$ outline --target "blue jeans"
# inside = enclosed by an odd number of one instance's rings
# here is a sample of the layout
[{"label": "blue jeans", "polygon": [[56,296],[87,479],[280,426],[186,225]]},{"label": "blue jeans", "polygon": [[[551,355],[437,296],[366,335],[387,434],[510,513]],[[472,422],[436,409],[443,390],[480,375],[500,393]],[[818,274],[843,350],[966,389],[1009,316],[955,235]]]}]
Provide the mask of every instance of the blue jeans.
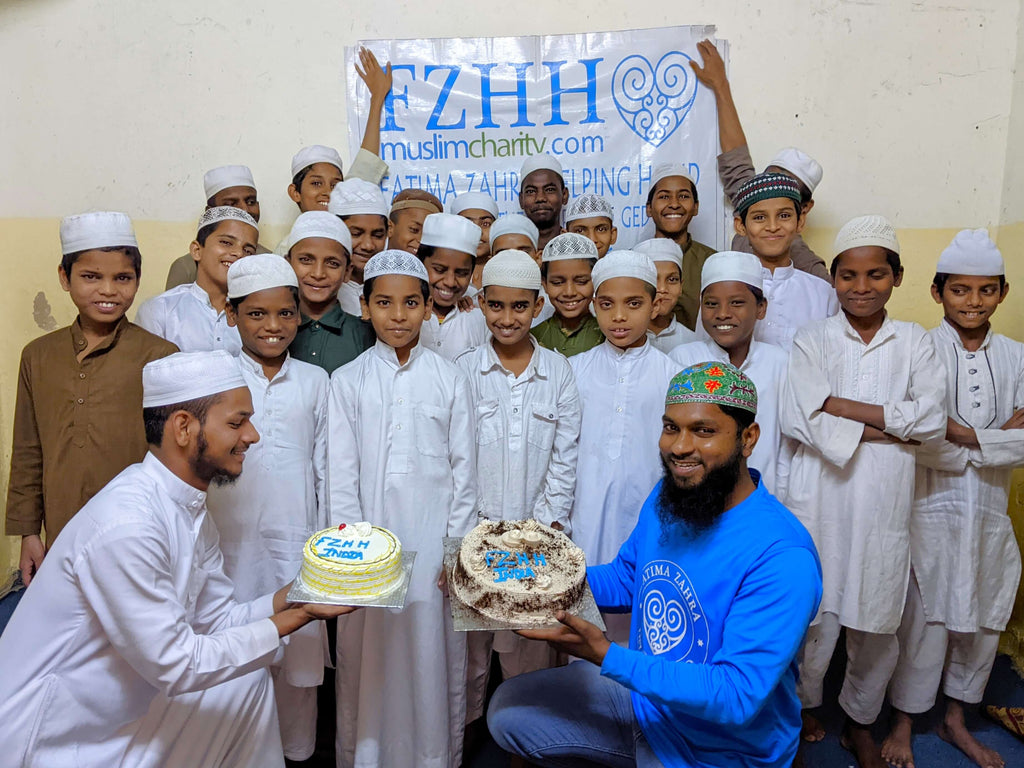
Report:
[{"label": "blue jeans", "polygon": [[601,677],[599,667],[585,661],[577,661],[567,666],[520,675],[505,682],[497,689],[490,703],[487,716],[489,730],[499,746],[536,764],[553,768],[591,768],[597,766],[613,768],[663,768],[644,737],[634,716],[629,690],[612,680]]}]

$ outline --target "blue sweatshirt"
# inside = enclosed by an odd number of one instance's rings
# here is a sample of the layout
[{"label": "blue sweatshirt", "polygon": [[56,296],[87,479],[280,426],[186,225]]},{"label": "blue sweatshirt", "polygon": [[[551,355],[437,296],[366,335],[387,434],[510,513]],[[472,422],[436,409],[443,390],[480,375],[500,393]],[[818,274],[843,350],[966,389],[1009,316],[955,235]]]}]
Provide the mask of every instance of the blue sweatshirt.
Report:
[{"label": "blue sweatshirt", "polygon": [[801,719],[796,689],[797,654],[821,597],[821,568],[812,539],[795,517],[760,484],[746,500],[724,513],[710,529],[696,536],[678,525],[664,530],[656,512],[660,483],[647,498],[633,532],[610,564],[588,567],[588,579],[598,604],[604,610],[632,611],[629,649],[612,644],[600,672],[630,689],[635,716],[653,750],[667,768],[686,766],[789,766],[797,750]]}]

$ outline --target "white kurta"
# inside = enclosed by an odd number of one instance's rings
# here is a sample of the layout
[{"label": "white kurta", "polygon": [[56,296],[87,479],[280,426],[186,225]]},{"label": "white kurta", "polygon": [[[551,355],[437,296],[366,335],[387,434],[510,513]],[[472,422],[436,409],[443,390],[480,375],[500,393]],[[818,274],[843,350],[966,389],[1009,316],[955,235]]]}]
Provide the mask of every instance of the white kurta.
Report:
[{"label": "white kurta", "polygon": [[613,559],[634,528],[642,505],[663,473],[658,444],[662,428],[666,392],[671,379],[680,369],[670,358],[650,345],[623,351],[606,341],[596,347],[569,359],[578,387],[582,410],[576,490],[571,516],[574,541],[583,549],[589,566],[607,563]]},{"label": "white kurta", "polygon": [[464,351],[481,345],[491,338],[483,313],[478,307],[474,306],[471,310],[465,312],[453,308],[441,323],[436,314],[431,313],[428,319],[423,322],[420,333],[420,344],[451,362]]},{"label": "white kurta", "polygon": [[[54,544],[0,639],[0,752],[6,765],[49,766],[116,766],[155,698],[162,693],[172,696],[208,689],[269,665],[281,647],[277,630],[268,617],[273,613],[272,594],[244,604],[233,600],[233,585],[224,575],[216,528],[206,515],[205,494],[177,478],[151,453],[143,461],[124,470],[77,513]],[[238,713],[226,708],[207,712],[205,727],[230,733]],[[269,765],[282,763],[281,753],[265,756]],[[175,734],[160,734],[169,745]]]},{"label": "white kurta", "polygon": [[[218,528],[225,572],[235,585],[235,599],[246,600],[281,588],[296,577],[302,564],[302,550],[307,537],[327,526],[326,495],[327,399],[330,378],[322,368],[288,357],[275,377],[268,381],[260,364],[243,351],[237,361],[251,393],[254,410],[252,420],[261,438],[248,449],[242,475],[234,484],[210,487],[207,503],[210,515]],[[287,683],[300,687],[318,686],[323,680],[324,622],[312,622],[289,637],[282,666]]]},{"label": "white kurta", "polygon": [[[790,439],[782,436],[778,419],[782,387],[788,364],[788,355],[779,347],[752,339],[748,353],[739,369],[753,381],[758,397],[756,421],[762,431],[757,443],[747,462],[748,466],[759,471],[766,488],[777,497],[781,492],[778,479],[787,476],[789,462],[796,447]],[[706,361],[729,362],[729,353],[713,341],[699,341],[678,347],[669,355],[680,369]]]},{"label": "white kurta", "polygon": [[465,635],[452,632],[450,607],[436,586],[442,567],[442,536],[464,536],[477,521],[473,406],[468,380],[455,365],[417,344],[405,365],[400,365],[392,347],[380,342],[332,374],[329,403],[330,422],[328,475],[331,524],[369,521],[394,531],[407,549],[418,552],[404,610],[365,609],[338,621],[338,766],[452,768],[459,765],[464,724],[466,657]]},{"label": "white kurta", "polygon": [[343,311],[356,317],[362,317],[362,310],[360,300],[363,294],[363,284],[349,280],[344,283],[339,287],[338,298],[339,303]]},{"label": "white kurta", "polygon": [[656,334],[649,329],[647,333],[648,342],[657,349],[667,354],[681,345],[690,343],[698,340],[697,334],[682,324],[673,316],[668,327]]},{"label": "white kurta", "polygon": [[216,309],[212,306],[209,296],[197,283],[188,283],[171,289],[148,300],[139,307],[135,323],[146,330],[174,343],[184,352],[225,350],[236,356],[241,352],[241,343],[237,328],[228,325],[224,308]]},{"label": "white kurta", "polygon": [[797,269],[791,265],[786,267],[778,267],[773,271],[763,267],[763,292],[767,302],[766,316],[755,325],[754,335],[757,340],[774,344],[789,352],[794,335],[798,329],[817,321],[836,315],[840,309],[834,288],[825,280]]},{"label": "white kurta", "polygon": [[574,491],[580,424],[580,404],[574,377],[567,358],[558,353],[541,347],[529,336],[534,348],[533,357],[525,370],[517,377],[503,367],[489,341],[459,356],[455,362],[467,375],[474,399],[476,419],[478,505],[481,515],[490,520],[521,520],[533,518],[547,525],[557,522],[567,529]]},{"label": "white kurta", "polygon": [[790,469],[785,503],[811,533],[823,567],[823,595],[819,612],[835,613],[843,626],[866,632],[890,634],[897,630],[905,601],[910,564],[910,514],[913,497],[914,448],[908,444],[861,442],[863,424],[824,413],[820,408],[829,395],[884,406],[885,431],[901,440],[940,441],[945,434],[945,385],[936,351],[926,331],[917,324],[886,319],[869,344],[865,344],[842,313],[799,330],[795,336],[782,398],[780,421],[783,433],[799,441]]},{"label": "white kurta", "polygon": [[1003,631],[1010,615],[1021,573],[1021,558],[1007,510],[1012,470],[1024,463],[1024,429],[1000,430],[1014,412],[1024,407],[1024,345],[990,331],[979,350],[972,352],[964,348],[955,329],[945,320],[929,333],[946,370],[947,392],[945,406],[949,417],[975,430],[981,448],[970,450],[946,442],[939,453],[920,451],[911,532],[912,562],[920,588],[926,620],[943,623],[950,631],[972,633],[981,628]]}]

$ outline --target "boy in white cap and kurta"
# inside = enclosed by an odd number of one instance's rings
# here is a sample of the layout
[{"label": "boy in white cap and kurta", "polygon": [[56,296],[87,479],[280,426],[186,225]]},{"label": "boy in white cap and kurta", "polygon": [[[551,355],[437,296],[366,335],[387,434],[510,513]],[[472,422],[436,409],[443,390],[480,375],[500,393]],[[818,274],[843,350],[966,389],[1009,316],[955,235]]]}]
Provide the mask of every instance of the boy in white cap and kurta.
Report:
[{"label": "boy in white cap and kurta", "polygon": [[29,584],[66,522],[118,472],[145,456],[146,446],[141,411],[143,365],[177,351],[174,345],[129,322],[125,316],[134,301],[141,272],[141,257],[130,217],[118,212],[94,212],[64,218],[60,224],[61,258],[57,277],[79,312],[72,324],[30,342],[22,352],[17,387],[10,472],[6,510],[6,535],[22,537],[19,564],[24,584]]},{"label": "boy in white cap and kurta", "polygon": [[839,303],[830,283],[795,268],[790,255],[790,244],[803,228],[804,217],[799,204],[800,194],[797,182],[785,174],[765,173],[754,177],[740,187],[735,199],[734,225],[736,230],[748,236],[752,251],[762,264],[764,294],[768,302],[764,319],[757,326],[755,332],[759,340],[778,345],[788,351],[796,330],[818,320],[833,316],[839,311]]},{"label": "boy in white cap and kurta", "polygon": [[894,227],[881,216],[863,216],[846,223],[837,236],[832,271],[842,312],[796,331],[783,393],[780,421],[783,433],[799,442],[791,462],[785,502],[813,536],[823,567],[823,599],[803,647],[798,691],[804,708],[804,739],[819,740],[825,733],[820,723],[806,711],[822,703],[822,683],[842,627],[846,627],[847,665],[839,703],[847,715],[842,740],[856,755],[861,766],[884,766],[870,729],[879,714],[898,655],[897,631],[905,603],[910,565],[910,538],[915,446],[941,440],[946,433],[945,384],[935,346],[926,331],[917,324],[891,320],[884,307],[903,275]]},{"label": "boy in white cap and kurta", "polygon": [[617,239],[617,229],[614,225],[614,208],[604,197],[594,194],[585,194],[573,199],[565,213],[565,227],[567,232],[582,235],[593,241],[597,247],[599,258],[603,258]]},{"label": "boy in white cap and kurta", "polygon": [[[489,342],[461,354],[455,361],[469,379],[476,409],[478,509],[487,520],[533,520],[568,532],[575,480],[581,408],[570,363],[561,355],[539,346],[530,334],[531,322],[540,310],[541,274],[531,256],[519,251],[501,251],[486,263],[483,274],[483,289],[478,299],[492,337]],[[522,638],[510,632],[472,632],[469,637],[467,723],[474,723],[483,713],[492,649],[498,654],[504,679],[550,666],[553,659],[548,645]]]},{"label": "boy in white cap and kurta", "polygon": [[[593,267],[594,303],[597,320],[606,339],[600,346],[570,358],[580,397],[582,416],[576,489],[571,519],[574,540],[584,551],[588,564],[595,565],[611,562],[634,527],[644,501],[663,473],[657,447],[666,388],[679,367],[647,341],[647,328],[656,311],[657,268],[646,254],[616,249]],[[628,636],[629,614],[607,615],[608,638],[623,642]]]},{"label": "boy in white cap and kurta", "polygon": [[604,335],[591,309],[594,288],[591,273],[599,257],[597,246],[587,237],[574,233],[563,233],[550,240],[543,252],[541,267],[542,282],[547,300],[553,309],[551,317],[534,326],[531,332],[539,343],[568,357],[593,349],[604,341]]},{"label": "boy in white cap and kurta", "polygon": [[683,262],[683,252],[675,242],[667,238],[656,238],[639,242],[632,248],[637,252],[647,254],[655,264],[658,274],[658,280],[656,298],[657,314],[651,321],[648,331],[648,339],[654,347],[667,354],[679,345],[697,340],[696,334],[677,320],[675,311],[681,296],[683,280],[682,272]]},{"label": "boy in white cap and kurta", "polygon": [[779,425],[780,396],[788,365],[788,355],[778,346],[755,340],[755,328],[765,315],[766,301],[762,292],[762,267],[756,255],[725,250],[714,254],[704,264],[701,282],[701,325],[709,339],[696,341],[676,347],[669,355],[681,369],[710,359],[729,363],[753,380],[757,390],[757,423],[760,428],[760,436],[748,460],[748,467],[758,470],[761,483],[776,497],[782,498],[789,462],[795,447],[790,439],[782,436]]},{"label": "boy in white cap and kurta", "polygon": [[341,218],[349,231],[351,240],[349,279],[339,288],[339,301],[343,310],[357,317],[361,316],[360,299],[362,292],[362,271],[368,259],[385,248],[389,225],[389,207],[378,185],[359,179],[349,179],[336,185],[331,193],[328,212]]},{"label": "boy in white cap and kurta", "polygon": [[466,690],[466,635],[452,631],[450,606],[438,587],[442,569],[442,537],[463,536],[477,523],[474,407],[469,383],[460,369],[419,343],[420,328],[431,311],[427,270],[419,259],[403,251],[387,250],[371,258],[365,269],[363,308],[377,335],[376,345],[332,375],[329,408],[329,508],[331,525],[367,521],[391,529],[408,548],[417,552],[405,607],[401,612],[371,610],[338,622],[337,718],[338,766],[456,768],[461,760]]},{"label": "boy in white cap and kurta", "polygon": [[[723,60],[714,45],[708,39],[697,44],[704,68],[691,61],[691,66],[700,82],[711,90],[716,99],[721,154],[717,157],[719,174],[726,197],[735,204],[739,188],[756,174],[745,136],[732,95]],[[808,215],[814,205],[813,193],[823,177],[821,165],[801,150],[791,147],[780,150],[764,170],[786,174],[796,180],[800,187],[802,214]],[[831,283],[825,262],[812,251],[798,234],[791,243],[789,254],[796,269],[812,274]],[[745,234],[738,233],[733,237],[732,250],[752,252],[751,245]]]},{"label": "boy in white cap and kurta", "polygon": [[0,749],[12,764],[49,766],[102,765],[281,768],[284,763],[268,666],[281,654],[281,639],[315,619],[351,613],[352,608],[287,604],[289,584],[247,603],[234,600],[232,583],[224,574],[216,527],[207,515],[206,496],[209,486],[230,481],[242,473],[247,448],[260,439],[251,422],[252,400],[236,359],[224,351],[174,354],[144,366],[142,410],[149,450],[142,462],[128,467],[87,503],[63,530],[0,639]]},{"label": "boy in white cap and kurta", "polygon": [[295,273],[298,281],[300,315],[298,330],[289,349],[290,354],[297,359],[320,367],[330,374],[337,368],[354,359],[373,344],[372,331],[366,323],[343,310],[337,299],[339,290],[348,275],[352,245],[350,234],[344,222],[329,212],[311,211],[300,214],[284,242],[287,259]]},{"label": "boy in white cap and kurta", "polygon": [[539,232],[535,224],[528,218],[521,214],[507,214],[498,218],[492,225],[489,232],[490,253],[497,253],[503,250],[517,250],[525,252],[533,258],[539,265],[540,261],[540,254],[538,250]]},{"label": "boy in white cap and kurta", "polygon": [[690,224],[699,211],[699,200],[696,183],[686,168],[680,163],[658,163],[652,170],[651,186],[647,198],[646,212],[654,224],[655,238],[672,240],[683,252],[681,272],[682,290],[675,307],[676,318],[690,330],[696,329],[699,312],[699,286],[702,266],[715,249],[693,239],[688,230]]},{"label": "boy in white cap and kurta", "polygon": [[[225,574],[233,582],[235,600],[248,601],[291,581],[300,568],[305,539],[327,526],[326,493],[327,401],[329,377],[324,370],[291,357],[287,350],[299,326],[298,280],[287,260],[275,254],[260,254],[235,262],[228,271],[228,319],[239,331],[243,347],[237,362],[254,401],[251,421],[262,437],[246,453],[246,472],[233,484],[210,488],[207,504],[219,534]],[[306,760],[314,753],[316,735],[317,687],[323,680],[325,636],[324,625],[318,622],[296,632],[285,647],[283,661],[272,669],[284,754],[290,760]]]},{"label": "boy in white cap and kurta", "polygon": [[[236,208],[249,214],[258,225],[260,217],[260,207],[251,169],[243,165],[227,165],[212,169],[204,175],[204,189],[206,200],[206,210],[224,206]],[[197,281],[198,263],[191,250],[174,261],[169,269],[165,286],[165,290]],[[255,252],[262,253],[270,252],[266,248],[257,242]]]},{"label": "boy in white cap and kurta", "polygon": [[521,166],[519,203],[524,214],[537,226],[539,233],[537,248],[542,251],[550,239],[563,232],[561,218],[563,206],[568,202],[568,190],[565,186],[562,167],[558,160],[548,153],[530,156]]},{"label": "boy in white cap and kurta", "polygon": [[473,275],[470,287],[472,289],[469,295],[474,296],[481,287],[481,275],[483,267],[492,253],[490,246],[490,228],[500,215],[496,201],[489,195],[481,192],[466,192],[455,197],[450,205],[449,213],[465,217],[477,225],[481,230],[481,238],[477,249]]},{"label": "boy in white cap and kurta", "polygon": [[964,707],[980,703],[992,668],[1000,636],[1010,616],[1021,572],[1020,556],[1007,511],[1012,470],[1024,463],[1024,345],[992,331],[990,319],[1009,291],[1002,256],[984,229],[960,231],[940,256],[931,292],[944,311],[944,320],[929,334],[946,369],[946,441],[935,451],[919,450],[911,532],[911,578],[899,633],[899,660],[888,691],[894,708],[893,729],[881,748],[884,759],[896,766],[912,765],[911,716],[931,710],[941,685],[947,703],[940,734],[983,768],[997,768],[1005,764],[1001,756],[975,739],[965,726]]},{"label": "boy in white cap and kurta", "polygon": [[241,344],[236,329],[228,325],[226,316],[227,270],[236,260],[255,253],[259,232],[256,222],[250,215],[234,207],[225,206],[208,209],[200,218],[196,238],[189,248],[199,267],[196,282],[177,286],[143,303],[136,314],[136,322],[143,328],[172,342],[185,352],[222,349],[236,355],[240,352]]},{"label": "boy in white cap and kurta", "polygon": [[423,263],[427,271],[433,310],[423,324],[421,332],[421,344],[451,361],[462,352],[483,343],[489,338],[486,323],[478,306],[462,312],[458,305],[469,287],[480,237],[480,228],[466,217],[443,213],[430,215],[425,219],[417,256]]}]

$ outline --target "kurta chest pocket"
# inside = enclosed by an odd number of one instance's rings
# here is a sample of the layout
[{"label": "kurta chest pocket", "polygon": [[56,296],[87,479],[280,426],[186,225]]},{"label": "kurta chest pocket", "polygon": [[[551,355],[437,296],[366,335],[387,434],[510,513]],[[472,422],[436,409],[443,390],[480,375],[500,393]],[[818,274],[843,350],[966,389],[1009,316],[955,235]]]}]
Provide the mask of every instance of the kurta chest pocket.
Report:
[{"label": "kurta chest pocket", "polygon": [[448,410],[432,406],[420,404],[415,407],[415,443],[416,449],[421,455],[439,458],[448,458],[448,442],[449,424],[451,415]]},{"label": "kurta chest pocket", "polygon": [[557,423],[557,412],[553,404],[537,404],[531,410],[528,426],[528,440],[531,445],[546,451],[552,449]]},{"label": "kurta chest pocket", "polygon": [[476,407],[477,445],[488,445],[503,439],[505,435],[505,428],[504,419],[497,400],[486,400],[479,403]]}]

